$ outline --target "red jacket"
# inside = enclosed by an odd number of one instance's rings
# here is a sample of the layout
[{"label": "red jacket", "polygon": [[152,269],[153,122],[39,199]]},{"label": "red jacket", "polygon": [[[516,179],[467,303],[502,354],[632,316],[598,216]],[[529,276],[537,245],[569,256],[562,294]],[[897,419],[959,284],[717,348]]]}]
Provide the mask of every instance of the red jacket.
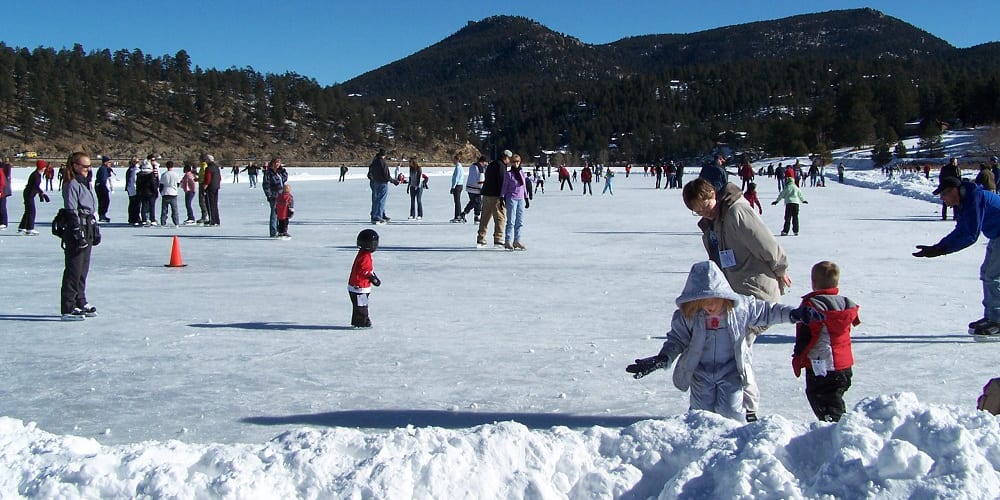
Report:
[{"label": "red jacket", "polygon": [[800,376],[802,368],[811,367],[810,352],[821,342],[828,342],[832,351],[833,370],[842,370],[853,366],[853,356],[850,337],[851,328],[860,324],[858,313],[859,307],[848,298],[840,296],[838,287],[813,291],[803,297],[802,305],[824,312],[825,319],[807,324],[800,323],[796,324],[796,338],[792,363],[796,377]]},{"label": "red jacket", "polygon": [[291,213],[294,213],[294,199],[291,193],[283,192],[276,198],[275,207],[276,216],[282,220],[290,218]]},{"label": "red jacket", "polygon": [[592,172],[589,167],[585,167],[582,171],[580,177],[581,181],[584,182],[591,182],[592,180]]},{"label": "red jacket", "polygon": [[370,277],[373,273],[373,265],[372,252],[366,250],[360,249],[354,261],[349,279],[348,286],[349,291],[360,293],[369,293],[371,289]]}]

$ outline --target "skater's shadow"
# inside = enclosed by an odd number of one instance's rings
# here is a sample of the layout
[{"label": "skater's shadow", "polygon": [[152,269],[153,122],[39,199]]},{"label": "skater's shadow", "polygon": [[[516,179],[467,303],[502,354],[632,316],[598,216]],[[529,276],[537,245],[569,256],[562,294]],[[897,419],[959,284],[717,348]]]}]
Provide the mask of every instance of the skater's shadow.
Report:
[{"label": "skater's shadow", "polygon": [[855,344],[860,343],[908,344],[954,343],[961,341],[974,341],[973,336],[968,334],[954,334],[950,335],[894,335],[872,336],[856,336],[852,335],[851,342]]},{"label": "skater's shadow", "polygon": [[905,217],[883,218],[857,218],[852,220],[863,221],[875,221],[898,222],[935,222],[941,220],[940,216],[935,216],[931,215],[929,216],[913,216]]},{"label": "skater's shadow", "polygon": [[273,426],[290,425],[306,425],[376,429],[392,429],[410,426],[421,427],[436,427],[452,429],[466,428],[506,421],[514,421],[533,429],[546,429],[557,426],[563,426],[573,428],[585,428],[594,426],[611,427],[625,427],[641,421],[658,418],[651,416],[580,415],[547,413],[464,412],[460,411],[427,410],[350,410],[343,411],[296,415],[247,417],[239,420],[244,423]]},{"label": "skater's shadow", "polygon": [[666,236],[700,236],[701,232],[679,232],[657,231],[576,231],[577,234],[609,235],[643,235]]},{"label": "skater's shadow", "polygon": [[61,321],[60,316],[48,315],[13,314],[0,314],[0,321],[27,321],[38,322],[57,321]]},{"label": "skater's shadow", "polygon": [[235,235],[227,235],[187,234],[189,233],[179,234],[172,233],[168,234],[142,234],[136,235],[141,237],[156,238],[172,238],[175,236],[185,239],[223,240],[242,240],[246,241],[261,240],[273,240],[274,238],[263,236]]},{"label": "skater's shadow", "polygon": [[[380,245],[378,248],[378,253],[391,252],[473,252],[477,250],[474,246],[465,247],[432,247],[410,246],[384,246]],[[357,251],[357,246],[333,246],[334,249],[348,251]]]},{"label": "skater's shadow", "polygon": [[277,331],[306,330],[328,331],[331,330],[353,330],[354,328],[350,326],[336,325],[306,325],[288,322],[242,322],[240,323],[199,323],[186,325],[193,328],[216,329],[239,329],[254,330]]}]

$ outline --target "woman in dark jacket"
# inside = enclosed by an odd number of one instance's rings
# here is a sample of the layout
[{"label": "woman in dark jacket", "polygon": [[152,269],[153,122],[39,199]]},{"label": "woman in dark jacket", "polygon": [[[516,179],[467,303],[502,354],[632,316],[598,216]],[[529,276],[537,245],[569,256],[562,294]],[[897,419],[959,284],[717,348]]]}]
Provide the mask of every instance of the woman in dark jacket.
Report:
[{"label": "woman in dark jacket", "polygon": [[423,172],[417,161],[416,157],[411,157],[409,161],[409,168],[408,189],[410,196],[410,212],[409,219],[414,219],[418,220],[422,219],[423,214],[422,201],[422,192],[424,188],[423,183]]}]

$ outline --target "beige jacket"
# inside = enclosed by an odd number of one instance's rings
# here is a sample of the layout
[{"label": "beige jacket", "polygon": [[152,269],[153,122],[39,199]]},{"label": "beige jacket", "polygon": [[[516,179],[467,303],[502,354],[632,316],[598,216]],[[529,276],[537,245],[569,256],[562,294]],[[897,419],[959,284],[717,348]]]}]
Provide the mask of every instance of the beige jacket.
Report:
[{"label": "beige jacket", "polygon": [[[718,194],[719,214],[715,221],[702,218],[698,224],[703,233],[703,242],[711,260],[718,264],[734,291],[740,294],[749,295],[771,302],[779,302],[785,286],[780,278],[786,274],[788,264],[785,254],[775,238],[743,196],[738,186],[730,183]],[[718,251],[732,250],[736,264],[727,268],[722,266]],[[709,235],[714,227],[718,240],[718,249],[713,251]]]}]

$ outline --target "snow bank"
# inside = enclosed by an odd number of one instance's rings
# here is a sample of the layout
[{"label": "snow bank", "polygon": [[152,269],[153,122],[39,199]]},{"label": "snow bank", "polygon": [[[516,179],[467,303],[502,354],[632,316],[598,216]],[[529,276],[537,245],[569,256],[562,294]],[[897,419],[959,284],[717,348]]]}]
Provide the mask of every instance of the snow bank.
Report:
[{"label": "snow bank", "polygon": [[725,498],[743,496],[758,498],[836,497],[923,498],[937,497],[995,498],[1000,490],[1000,428],[995,416],[962,408],[923,405],[910,392],[862,400],[839,424],[800,424],[775,415],[745,426],[710,413],[700,412],[641,422],[622,429],[595,427],[579,430],[562,427],[534,431],[518,423],[504,422],[458,430],[407,427],[376,434],[344,428],[287,431],[263,445],[188,444],[176,441],[104,446],[92,439],[54,435],[15,419],[0,417],[0,491],[34,497],[224,497],[261,498],[320,497],[391,498],[565,498],[656,497]]}]

